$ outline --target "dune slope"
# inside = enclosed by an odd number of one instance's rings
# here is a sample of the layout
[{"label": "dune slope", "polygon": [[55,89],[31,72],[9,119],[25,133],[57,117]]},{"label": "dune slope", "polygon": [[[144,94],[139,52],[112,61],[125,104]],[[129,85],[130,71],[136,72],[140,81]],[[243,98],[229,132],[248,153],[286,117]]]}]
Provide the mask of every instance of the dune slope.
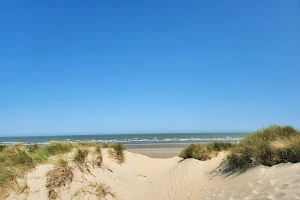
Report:
[{"label": "dune slope", "polygon": [[[231,199],[300,199],[300,164],[282,164],[271,167],[267,167],[259,166],[242,174],[235,174],[228,176],[212,173],[210,173],[218,167],[225,155],[224,153],[220,153],[217,157],[207,161],[200,161],[193,159],[188,159],[181,161],[181,157],[175,157],[167,159],[151,158],[138,154],[125,151],[125,163],[120,165],[110,158],[107,149],[102,149],[104,165],[100,168],[89,165],[81,169],[74,164],[72,167],[74,171],[74,178],[70,185],[66,185],[59,189],[57,199],[99,199],[99,195],[97,195],[97,186],[104,184],[108,187],[111,193],[101,197],[102,199],[147,200],[155,200],[210,199],[214,200]],[[14,192],[6,199],[48,199],[48,191],[46,185],[46,173],[54,167],[51,163],[46,165],[40,165],[33,171],[27,174],[26,180],[20,180],[19,191]],[[66,155],[71,159],[73,153]]]}]

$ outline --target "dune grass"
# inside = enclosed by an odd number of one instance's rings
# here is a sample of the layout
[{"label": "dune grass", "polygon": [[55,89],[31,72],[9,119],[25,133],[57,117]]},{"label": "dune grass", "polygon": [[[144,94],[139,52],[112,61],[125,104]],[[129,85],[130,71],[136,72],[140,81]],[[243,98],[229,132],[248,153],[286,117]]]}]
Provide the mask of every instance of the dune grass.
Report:
[{"label": "dune grass", "polygon": [[105,197],[108,195],[109,195],[113,198],[116,198],[116,194],[113,192],[112,191],[110,187],[103,183],[94,183],[90,182],[89,184],[78,189],[73,195],[73,197],[77,197],[77,199],[79,195],[83,195],[84,196],[88,195],[92,195],[98,198],[99,200],[106,199]]},{"label": "dune grass", "polygon": [[89,153],[89,150],[88,149],[80,148],[76,150],[74,157],[74,161],[78,163],[85,163],[87,157]]},{"label": "dune grass", "polygon": [[101,167],[103,163],[103,159],[101,147],[102,146],[98,145],[95,147],[95,149],[94,153],[96,154],[96,158],[95,162],[98,167]]},{"label": "dune grass", "polygon": [[99,145],[95,142],[75,142],[77,143],[73,143],[73,147],[76,148],[82,148],[95,147]]},{"label": "dune grass", "polygon": [[109,143],[105,142],[102,143],[102,148],[109,148]]},{"label": "dune grass", "polygon": [[193,158],[198,160],[202,160],[202,161],[210,159],[218,154],[218,152],[225,150],[229,150],[233,145],[232,143],[222,142],[211,142],[213,143],[197,144],[190,144],[189,146],[182,150],[182,152],[178,155],[181,157],[185,159],[189,158]]},{"label": "dune grass", "polygon": [[80,144],[68,142],[52,142],[44,146],[33,145],[27,146],[20,144],[16,144],[12,146],[0,145],[0,197],[7,195],[9,191],[13,187],[16,182],[16,178],[24,178],[24,175],[30,170],[34,169],[37,164],[44,163],[48,162],[49,157],[51,156],[63,154],[71,152],[75,147],[89,147],[97,145],[96,143],[80,143]]},{"label": "dune grass", "polygon": [[1,152],[6,148],[9,146],[5,145],[0,145],[0,152]]},{"label": "dune grass", "polygon": [[71,151],[73,148],[73,144],[70,142],[52,142],[50,143],[45,146],[44,147],[45,151],[49,153],[50,155],[54,155],[67,153]]},{"label": "dune grass", "polygon": [[74,175],[73,173],[73,169],[68,165],[68,161],[62,158],[60,158],[57,163],[54,169],[50,170],[47,174],[47,177],[46,186],[48,190],[48,198],[51,199],[55,199],[58,197],[58,193],[57,190],[61,187],[72,182]]},{"label": "dune grass", "polygon": [[125,154],[124,152],[125,148],[123,144],[119,143],[113,143],[109,144],[110,149],[109,150],[109,155],[114,159],[120,164],[124,163],[125,161]]},{"label": "dune grass", "polygon": [[15,175],[13,171],[10,168],[6,167],[1,163],[0,164],[0,199],[4,199],[7,195],[8,196],[10,190],[13,184],[14,178],[15,180]]},{"label": "dune grass", "polygon": [[231,170],[235,171],[237,170],[244,171],[249,168],[262,164],[263,165],[270,166],[275,165],[281,163],[289,162],[293,163],[300,162],[300,133],[291,126],[285,126],[273,125],[266,128],[257,131],[252,134],[248,135],[243,139],[233,148],[227,158],[228,163]]}]

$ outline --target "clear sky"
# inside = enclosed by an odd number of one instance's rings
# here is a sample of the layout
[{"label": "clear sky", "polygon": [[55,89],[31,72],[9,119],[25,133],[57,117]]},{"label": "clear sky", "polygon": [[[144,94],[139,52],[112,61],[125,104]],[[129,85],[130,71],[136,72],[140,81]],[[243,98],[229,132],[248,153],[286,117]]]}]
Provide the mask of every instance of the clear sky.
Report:
[{"label": "clear sky", "polygon": [[300,129],[300,4],[298,0],[201,1],[197,0],[185,1],[179,0],[123,1],[65,1],[61,0],[41,1],[2,0],[0,4],[0,136],[25,135],[35,135],[59,133],[101,133],[178,132],[251,131],[275,123],[292,125]]}]

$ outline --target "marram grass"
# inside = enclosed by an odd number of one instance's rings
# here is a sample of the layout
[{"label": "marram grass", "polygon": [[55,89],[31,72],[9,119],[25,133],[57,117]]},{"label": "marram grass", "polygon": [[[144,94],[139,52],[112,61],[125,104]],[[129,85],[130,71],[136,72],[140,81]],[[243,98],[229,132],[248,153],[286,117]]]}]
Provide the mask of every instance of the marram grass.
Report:
[{"label": "marram grass", "polygon": [[268,127],[257,131],[253,133],[248,135],[232,148],[230,153],[227,158],[228,163],[231,170],[236,171],[238,170],[243,171],[248,170],[246,169],[262,164],[260,165],[272,166],[280,163],[284,163],[288,162],[295,163],[300,162],[300,133],[291,126],[286,126],[272,125]]},{"label": "marram grass", "polygon": [[218,154],[218,152],[225,150],[229,150],[233,145],[232,143],[222,142],[211,142],[213,143],[197,144],[190,144],[189,146],[182,150],[179,156],[185,159],[189,158],[193,158],[198,160],[202,160],[202,161],[210,159]]}]

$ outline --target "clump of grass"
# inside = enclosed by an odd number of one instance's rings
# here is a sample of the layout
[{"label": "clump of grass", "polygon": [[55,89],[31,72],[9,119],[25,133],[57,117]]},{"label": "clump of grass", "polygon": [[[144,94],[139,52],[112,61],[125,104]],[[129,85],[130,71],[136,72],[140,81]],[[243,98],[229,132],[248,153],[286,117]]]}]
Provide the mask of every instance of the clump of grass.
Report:
[{"label": "clump of grass", "polygon": [[67,153],[71,151],[73,147],[72,143],[68,142],[52,142],[50,143],[45,146],[44,147],[45,151],[47,151],[50,155],[54,155]]},{"label": "clump of grass", "polygon": [[110,195],[114,198],[116,197],[115,193],[112,192],[110,187],[106,185],[103,183],[91,183],[91,186],[95,189],[96,195],[99,199],[101,199],[106,196],[109,195]]},{"label": "clump of grass", "polygon": [[116,159],[116,161],[120,164],[125,162],[125,156],[124,152],[125,148],[123,144],[118,143],[114,143],[110,144],[110,146],[111,149],[109,150],[109,154],[112,158]]},{"label": "clump of grass", "polygon": [[0,145],[0,152],[1,152],[6,148],[9,146],[5,145]]},{"label": "clump of grass", "polygon": [[109,148],[109,144],[107,142],[103,142],[102,144],[102,148]]},{"label": "clump of grass", "polygon": [[108,195],[110,195],[114,198],[116,198],[116,196],[114,192],[112,192],[111,188],[105,184],[103,183],[91,183],[87,186],[82,187],[76,191],[73,195],[73,197],[83,194],[85,197],[87,194],[96,196],[99,200],[103,199],[104,198]]},{"label": "clump of grass", "polygon": [[[0,199],[3,199],[13,187],[16,183],[16,178],[24,178],[24,176],[27,172],[35,167],[39,163],[43,163],[47,162],[49,157],[53,155],[62,154],[67,153],[71,151],[73,147],[72,143],[68,142],[52,142],[49,144],[44,146],[40,146],[36,145],[25,146],[21,144],[16,144],[12,146],[0,145]],[[95,145],[91,143],[87,145]]]},{"label": "clump of grass", "polygon": [[96,165],[99,167],[101,167],[103,162],[103,159],[101,147],[102,146],[98,145],[95,147],[96,161]]},{"label": "clump of grass", "polygon": [[58,198],[58,193],[52,188],[51,187],[48,191],[48,199],[49,199],[53,200]]},{"label": "clump of grass", "polygon": [[15,179],[15,175],[13,171],[10,168],[6,167],[1,163],[0,164],[0,199],[4,199],[7,195],[8,196],[10,188],[12,187],[14,179]]},{"label": "clump of grass", "polygon": [[1,152],[0,157],[0,163],[1,161],[4,165],[5,166],[21,166],[26,168],[30,168],[34,167],[33,159],[27,149],[21,144],[17,144],[11,147],[7,148],[6,148]]},{"label": "clump of grass", "polygon": [[185,159],[189,158],[193,158],[198,160],[202,160],[202,161],[210,159],[218,154],[218,152],[225,150],[229,150],[233,145],[232,143],[222,142],[212,142],[214,143],[200,144],[190,144],[189,146],[182,150],[182,152],[178,155],[181,157]]},{"label": "clump of grass", "polygon": [[73,171],[73,169],[69,166],[67,161],[61,158],[60,158],[58,162],[56,167],[48,172],[47,175],[46,187],[48,188],[48,198],[51,199],[56,199],[58,196],[57,189],[67,184],[72,182],[74,176]]},{"label": "clump of grass", "polygon": [[80,148],[93,147],[97,146],[97,143],[95,142],[75,142],[77,143],[73,143],[73,146],[77,148]]},{"label": "clump of grass", "polygon": [[84,149],[80,148],[81,149],[77,149],[74,156],[74,161],[78,163],[85,163],[86,159],[88,155],[89,151],[88,149]]},{"label": "clump of grass", "polygon": [[36,144],[33,144],[35,145],[30,145],[25,147],[27,148],[29,153],[34,153],[42,148]]},{"label": "clump of grass", "polygon": [[49,157],[51,156],[49,152],[43,148],[38,148],[40,149],[35,150],[35,152],[31,154],[31,156],[33,160],[34,164],[43,163],[47,162]]},{"label": "clump of grass", "polygon": [[300,162],[300,133],[291,126],[286,126],[272,125],[268,127],[257,131],[252,134],[248,135],[237,144],[232,150],[230,155],[228,155],[227,159],[230,169],[234,171],[239,170],[244,171],[249,168],[253,167],[260,164],[264,165],[269,166],[275,165],[281,163],[289,162],[293,163]]}]

